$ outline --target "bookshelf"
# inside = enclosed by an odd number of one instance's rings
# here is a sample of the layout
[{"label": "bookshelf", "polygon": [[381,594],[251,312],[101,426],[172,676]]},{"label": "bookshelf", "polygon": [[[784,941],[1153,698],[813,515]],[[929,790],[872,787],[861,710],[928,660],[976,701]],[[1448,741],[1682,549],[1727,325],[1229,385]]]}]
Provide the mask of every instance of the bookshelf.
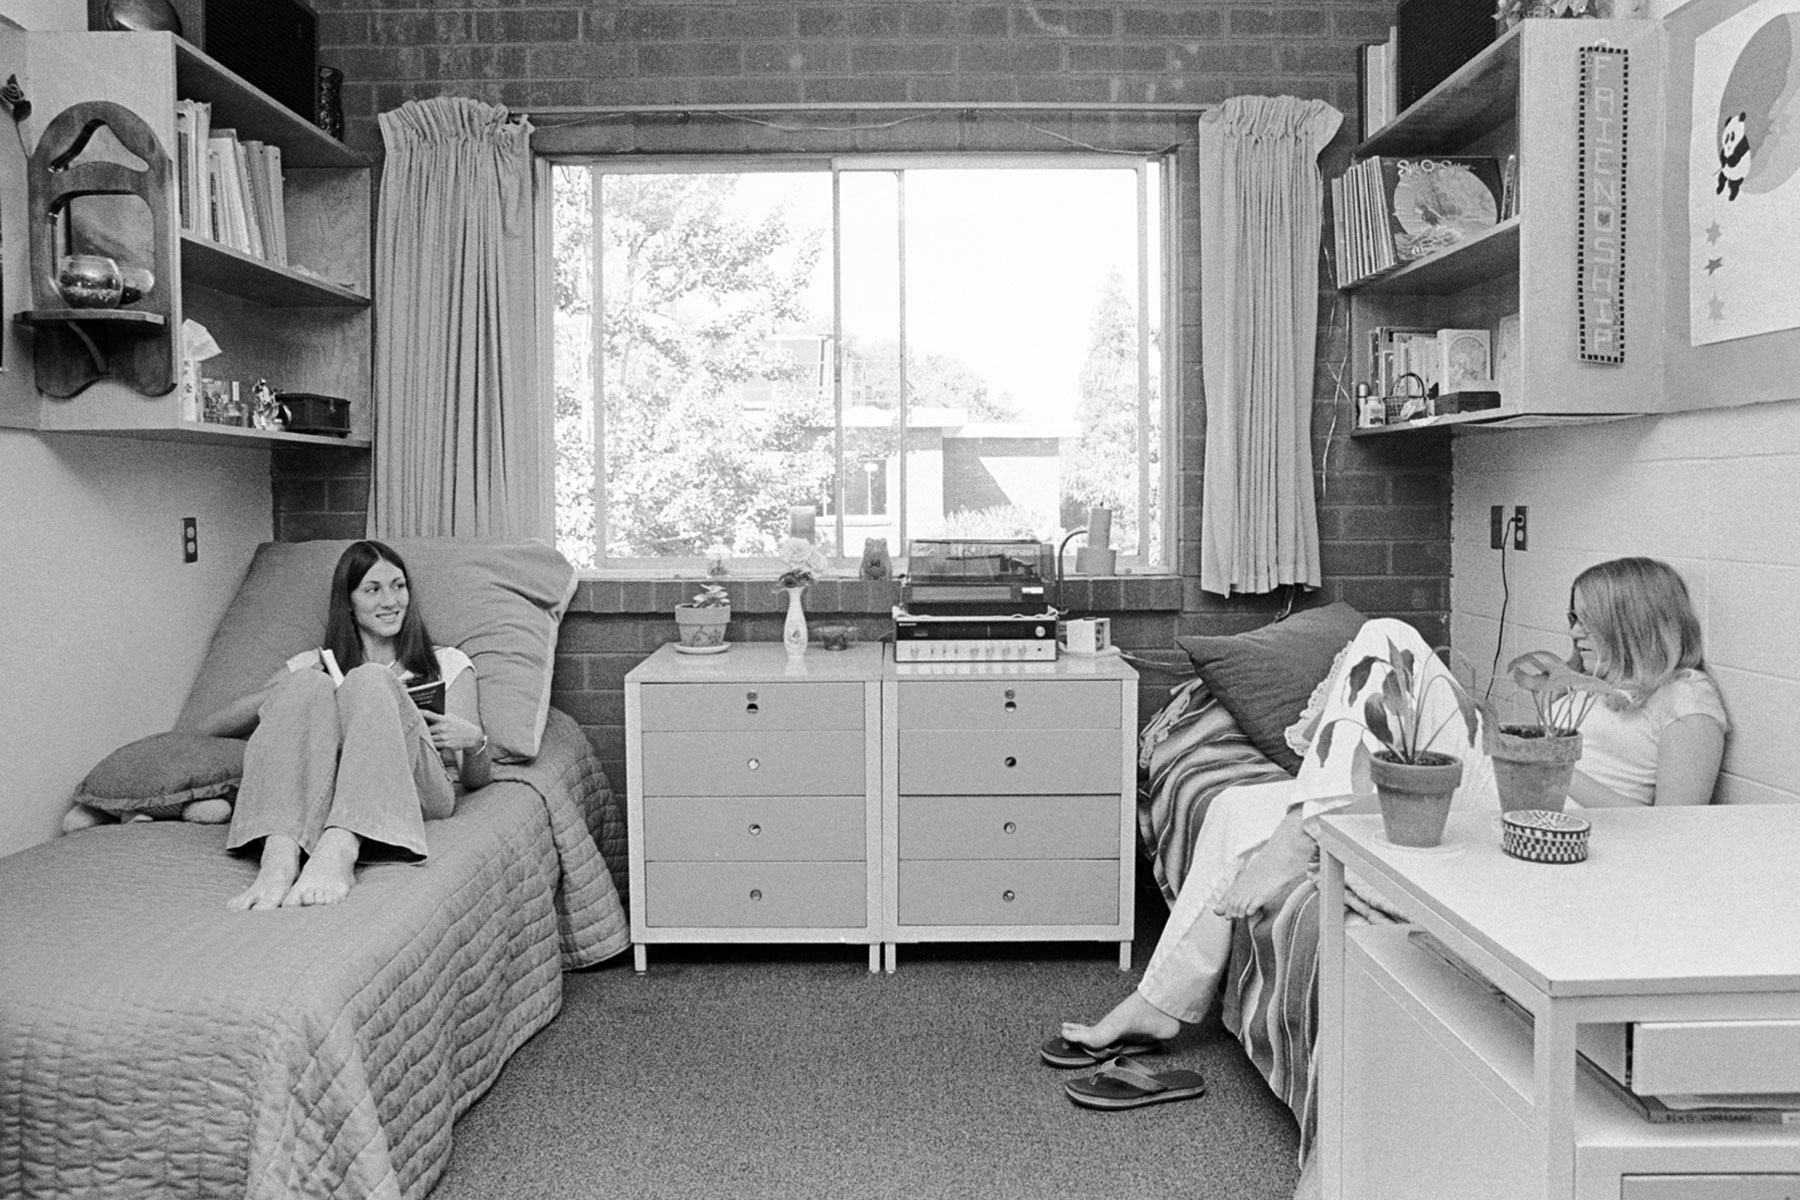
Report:
[{"label": "bookshelf", "polygon": [[[33,32],[11,37],[9,70],[19,71],[44,122],[74,105],[101,100],[122,106],[142,121],[171,160],[171,174],[158,210],[140,214],[136,245],[158,247],[158,283],[169,312],[164,326],[122,325],[107,336],[132,338],[137,353],[152,353],[162,362],[151,386],[136,388],[106,377],[65,398],[13,388],[0,403],[0,425],[235,445],[291,442],[338,446],[368,446],[372,377],[371,163],[186,42],[168,33]],[[211,105],[213,126],[281,148],[287,265],[246,253],[182,226],[177,174],[176,101],[201,100]],[[310,392],[350,399],[351,435],[341,438],[211,424],[183,417],[180,330],[187,319],[205,326],[223,352],[201,365],[203,376],[239,381],[244,394],[261,377],[279,391]],[[8,261],[6,285],[10,322],[36,333],[55,324],[43,308],[21,318],[24,272]],[[83,313],[83,323],[120,320],[126,309],[106,317]],[[16,230],[7,229],[9,244],[24,244]]]},{"label": "bookshelf", "polygon": [[[1356,147],[1354,156],[1474,155],[1517,158],[1518,213],[1478,235],[1381,276],[1341,285],[1350,305],[1352,344],[1360,353],[1375,325],[1489,329],[1498,356],[1500,318],[1519,314],[1518,378],[1502,391],[1501,408],[1437,418],[1417,427],[1466,429],[1568,423],[1663,411],[1667,405],[1660,364],[1665,304],[1661,282],[1664,41],[1660,22],[1636,20],[1531,20],[1522,21]],[[1598,44],[1624,49],[1629,65],[1624,272],[1624,363],[1582,361],[1577,321],[1579,188],[1576,168],[1581,50]],[[1354,436],[1392,436],[1413,426],[1357,429]],[[1350,377],[1365,380],[1368,368],[1358,359]]]}]

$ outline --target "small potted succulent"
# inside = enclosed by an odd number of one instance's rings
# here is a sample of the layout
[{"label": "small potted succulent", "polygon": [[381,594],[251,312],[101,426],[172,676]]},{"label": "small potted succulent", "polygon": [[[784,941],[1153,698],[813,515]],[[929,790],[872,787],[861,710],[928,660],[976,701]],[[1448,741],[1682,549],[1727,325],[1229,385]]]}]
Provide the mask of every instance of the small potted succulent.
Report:
[{"label": "small potted succulent", "polygon": [[[1387,655],[1367,655],[1352,666],[1347,674],[1346,699],[1352,702],[1366,688],[1376,666],[1386,667],[1385,677],[1363,702],[1363,720],[1341,716],[1318,730],[1316,747],[1321,758],[1329,754],[1335,725],[1347,722],[1367,731],[1383,748],[1369,756],[1370,774],[1375,784],[1387,839],[1398,846],[1433,847],[1440,843],[1453,795],[1462,780],[1463,764],[1459,758],[1429,748],[1454,718],[1461,717],[1472,744],[1479,728],[1478,706],[1450,673],[1424,674],[1412,653],[1389,641]],[[1456,710],[1427,731],[1424,702],[1438,685],[1449,689]],[[1359,744],[1358,755],[1369,753]]]},{"label": "small potted succulent", "polygon": [[675,615],[681,646],[690,649],[704,649],[723,646],[731,613],[729,596],[723,585],[707,584],[690,600],[676,606]]},{"label": "small potted succulent", "polygon": [[1547,650],[1522,654],[1510,662],[1507,669],[1516,686],[1531,699],[1534,719],[1530,723],[1490,724],[1485,748],[1493,762],[1496,786],[1503,813],[1528,809],[1562,811],[1574,769],[1583,749],[1580,727],[1596,701],[1625,694],[1620,688],[1580,671]]}]

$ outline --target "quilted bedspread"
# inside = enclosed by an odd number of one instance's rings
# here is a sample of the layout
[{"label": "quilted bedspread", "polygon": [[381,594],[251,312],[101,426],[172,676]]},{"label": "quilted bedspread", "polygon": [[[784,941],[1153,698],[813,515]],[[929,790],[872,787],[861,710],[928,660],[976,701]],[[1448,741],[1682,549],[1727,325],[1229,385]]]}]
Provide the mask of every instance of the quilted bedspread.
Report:
[{"label": "quilted bedspread", "polygon": [[7,1196],[417,1197],[429,1190],[449,1158],[453,1121],[491,1085],[511,1053],[560,1010],[561,969],[600,961],[628,945],[628,920],[602,853],[623,864],[623,822],[585,738],[569,719],[554,712],[537,762],[503,769],[503,781],[461,799],[454,817],[428,825],[429,861],[365,863],[346,902],[323,908],[233,914],[223,904],[254,877],[255,863],[224,852],[224,828],[165,822],[92,828],[0,860],[0,1193]]}]

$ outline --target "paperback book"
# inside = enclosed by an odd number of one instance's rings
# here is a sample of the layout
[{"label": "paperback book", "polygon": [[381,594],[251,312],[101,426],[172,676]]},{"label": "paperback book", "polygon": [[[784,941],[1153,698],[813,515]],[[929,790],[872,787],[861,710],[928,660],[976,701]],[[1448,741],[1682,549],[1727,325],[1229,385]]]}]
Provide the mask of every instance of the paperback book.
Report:
[{"label": "paperback book", "polygon": [[1333,208],[1342,210],[1341,218],[1334,218],[1343,283],[1356,283],[1384,274],[1466,241],[1499,223],[1503,186],[1501,162],[1492,156],[1374,157],[1358,161],[1332,183]]}]

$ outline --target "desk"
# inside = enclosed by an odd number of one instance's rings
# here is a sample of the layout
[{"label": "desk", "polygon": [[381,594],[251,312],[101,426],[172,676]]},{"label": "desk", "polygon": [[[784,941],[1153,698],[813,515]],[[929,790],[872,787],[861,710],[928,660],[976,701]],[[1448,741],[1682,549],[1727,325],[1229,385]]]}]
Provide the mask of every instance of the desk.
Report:
[{"label": "desk", "polygon": [[[1443,848],[1417,852],[1386,843],[1378,816],[1339,814],[1321,819],[1321,1001],[1319,1165],[1324,1197],[1592,1200],[1644,1197],[1800,1197],[1800,1126],[1732,1124],[1653,1125],[1577,1068],[1576,1035],[1580,1023],[1646,1020],[1800,1019],[1800,805],[1586,811],[1593,826],[1589,861],[1570,865],[1533,864],[1503,855],[1493,812],[1452,813]],[[1345,872],[1373,887],[1406,917],[1438,938],[1492,988],[1482,986],[1412,943],[1403,927],[1345,927]],[[1496,990],[1530,1014],[1521,1020]]]}]

